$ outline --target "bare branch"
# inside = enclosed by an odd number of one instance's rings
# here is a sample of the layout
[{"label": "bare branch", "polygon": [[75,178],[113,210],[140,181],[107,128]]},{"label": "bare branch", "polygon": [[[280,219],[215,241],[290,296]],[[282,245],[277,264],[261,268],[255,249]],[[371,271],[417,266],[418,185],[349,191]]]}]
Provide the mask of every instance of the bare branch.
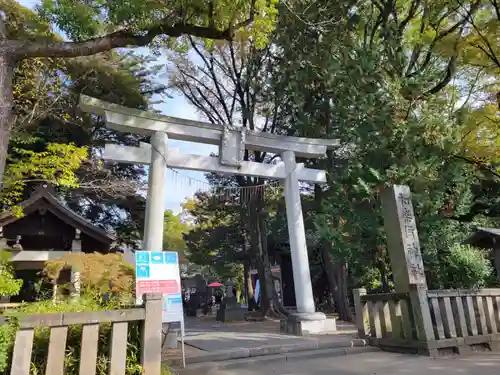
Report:
[{"label": "bare branch", "polygon": [[[436,36],[430,44],[423,62],[420,64],[419,68],[412,72],[408,74],[408,77],[412,77],[420,73],[427,67],[431,60],[436,44],[444,38],[452,34],[460,28],[463,30],[464,25],[467,23],[467,17],[463,17],[462,19],[449,28],[441,31]],[[475,3],[471,4],[470,9],[470,13],[473,14],[479,9],[480,1],[476,1]],[[445,19],[447,15],[451,14],[453,10],[451,10],[445,15],[443,15],[439,21],[432,26],[436,29],[440,26],[441,22]],[[462,34],[462,31],[459,32]]]},{"label": "bare branch", "polygon": [[430,89],[425,93],[422,95],[425,96],[435,94],[439,92],[450,82],[453,77],[455,73],[456,69],[457,56],[456,55],[452,57],[451,57],[447,66],[445,73],[445,75],[441,81],[437,83],[434,87]]},{"label": "bare branch", "polygon": [[[203,61],[205,66],[210,72],[211,79],[217,91],[218,95],[219,96],[215,95],[221,104],[226,116],[229,123],[232,123],[232,113],[230,113],[221,91],[218,78],[214,70],[214,65],[213,61],[209,61],[198,47],[192,38],[189,38],[192,47]],[[213,60],[213,55],[211,52],[210,56],[210,60]]]},{"label": "bare branch", "polygon": [[399,33],[401,34],[404,30],[408,23],[414,18],[419,7],[421,2],[421,0],[413,0],[410,9],[409,9],[407,17],[405,17],[399,26]]}]

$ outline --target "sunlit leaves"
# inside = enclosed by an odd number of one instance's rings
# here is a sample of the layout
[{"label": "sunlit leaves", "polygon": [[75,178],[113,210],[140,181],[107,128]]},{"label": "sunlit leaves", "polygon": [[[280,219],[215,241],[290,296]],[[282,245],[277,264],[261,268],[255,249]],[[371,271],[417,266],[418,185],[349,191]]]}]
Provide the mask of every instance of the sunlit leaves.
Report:
[{"label": "sunlit leaves", "polygon": [[78,253],[69,253],[60,258],[46,262],[43,271],[44,278],[51,283],[55,283],[64,269],[72,269],[80,273],[80,277],[81,289],[84,294],[95,296],[102,296],[106,293],[110,292],[124,294],[120,296],[131,296],[134,290],[135,274],[133,266],[127,263],[122,254]]},{"label": "sunlit leaves", "polygon": [[73,188],[78,187],[79,179],[76,172],[88,157],[88,152],[86,148],[78,147],[73,144],[64,144],[48,143],[46,151],[40,152],[35,152],[30,150],[18,148],[14,149],[15,155],[10,157],[11,163],[9,164],[4,177],[4,193],[1,198],[3,204],[10,206],[19,202],[22,198],[27,182],[47,182],[62,186]]},{"label": "sunlit leaves", "polygon": [[12,256],[11,252],[4,249],[0,249],[0,296],[5,297],[13,296],[18,294],[23,284],[23,280],[15,278],[14,268],[11,261]]},{"label": "sunlit leaves", "polygon": [[253,38],[257,45],[264,45],[267,41],[267,36],[274,27],[277,14],[277,0],[216,0],[208,2],[203,0],[131,0],[126,2],[117,0],[43,0],[39,10],[41,15],[55,25],[73,40],[82,40],[112,32],[123,30],[135,32],[144,32],[159,27],[174,27],[180,24],[186,24],[212,28],[223,30],[235,28],[253,18],[252,25],[248,27],[249,37]]}]

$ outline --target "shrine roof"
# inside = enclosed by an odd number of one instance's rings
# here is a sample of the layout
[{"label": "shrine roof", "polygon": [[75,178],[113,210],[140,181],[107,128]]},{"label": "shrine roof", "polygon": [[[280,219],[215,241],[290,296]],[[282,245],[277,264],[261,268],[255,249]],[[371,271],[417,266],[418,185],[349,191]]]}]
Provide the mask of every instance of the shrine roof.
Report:
[{"label": "shrine roof", "polygon": [[111,244],[117,238],[105,230],[97,226],[72,210],[53,194],[51,192],[51,188],[46,185],[43,185],[36,188],[34,192],[29,198],[17,205],[22,209],[24,216],[20,217],[16,216],[13,211],[7,210],[0,213],[0,226],[6,226],[31,214],[41,207],[45,208],[54,215],[63,221],[87,235],[103,243]]},{"label": "shrine roof", "polygon": [[478,247],[488,249],[493,248],[500,240],[500,228],[494,228],[476,227],[476,232],[467,238],[464,243],[472,245]]}]

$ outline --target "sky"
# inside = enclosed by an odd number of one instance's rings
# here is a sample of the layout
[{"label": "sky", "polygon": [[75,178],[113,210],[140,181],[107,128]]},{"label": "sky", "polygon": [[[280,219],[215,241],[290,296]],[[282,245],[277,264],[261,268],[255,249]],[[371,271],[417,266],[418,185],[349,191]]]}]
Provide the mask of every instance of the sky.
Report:
[{"label": "sky", "polygon": [[[191,198],[194,194],[206,180],[202,172],[180,170],[174,176],[173,172],[166,170],[166,179],[165,198],[164,205],[165,209],[171,209],[174,213],[178,213],[182,210],[180,204],[187,198]],[[194,120],[203,120],[182,95],[175,95],[171,98],[167,98],[155,96],[151,99],[154,102],[161,100],[164,102],[154,105],[154,109],[160,110],[163,114],[176,117]],[[174,148],[178,148],[181,152],[200,155],[209,155],[217,150],[216,146],[173,140],[169,140],[168,146]],[[17,0],[20,4],[33,9],[39,2],[39,0]],[[168,76],[167,66],[164,73],[158,81],[160,83],[166,83]],[[137,52],[144,53],[148,53],[147,48],[139,48]],[[160,81],[165,80],[165,82]]]}]

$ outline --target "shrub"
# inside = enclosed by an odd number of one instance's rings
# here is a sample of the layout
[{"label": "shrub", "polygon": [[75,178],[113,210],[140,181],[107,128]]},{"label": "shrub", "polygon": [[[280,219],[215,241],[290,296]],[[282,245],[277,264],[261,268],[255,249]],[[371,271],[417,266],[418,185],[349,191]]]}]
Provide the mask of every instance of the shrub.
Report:
[{"label": "shrub", "polygon": [[123,303],[130,303],[133,297],[135,274],[134,268],[126,262],[122,254],[105,254],[95,253],[91,254],[81,253],[69,253],[58,259],[46,262],[42,273],[48,282],[55,283],[58,279],[62,270],[72,268],[80,273],[80,287],[83,294],[90,295],[102,299],[105,295],[112,294],[119,297]]},{"label": "shrub", "polygon": [[9,251],[1,250],[0,253],[0,296],[12,296],[18,294],[23,284],[23,280],[19,279],[15,279],[14,274],[13,266],[11,261],[12,255]]},{"label": "shrub", "polygon": [[445,260],[445,283],[447,288],[459,288],[472,289],[485,287],[491,279],[493,270],[490,261],[487,257],[485,251],[468,245],[463,245],[457,244],[451,248]]}]

